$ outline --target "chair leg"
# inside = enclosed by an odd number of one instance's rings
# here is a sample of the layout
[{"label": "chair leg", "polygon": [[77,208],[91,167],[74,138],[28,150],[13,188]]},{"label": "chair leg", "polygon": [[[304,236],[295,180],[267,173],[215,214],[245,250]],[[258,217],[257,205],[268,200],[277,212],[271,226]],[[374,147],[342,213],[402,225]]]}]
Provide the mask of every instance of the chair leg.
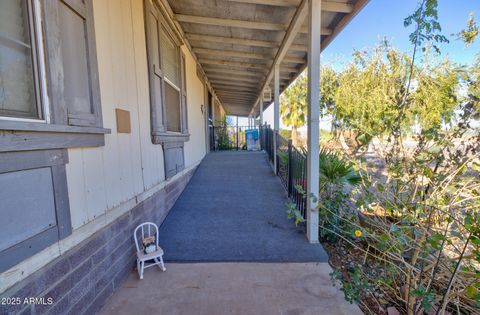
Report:
[{"label": "chair leg", "polygon": [[143,279],[144,269],[145,262],[143,261],[141,261],[140,264],[140,279]]},{"label": "chair leg", "polygon": [[155,263],[162,271],[161,263],[159,259],[158,258],[154,258]]},{"label": "chair leg", "polygon": [[159,256],[160,262],[161,267],[162,271],[166,271],[166,269],[164,265],[163,258],[163,256]]},{"label": "chair leg", "polygon": [[160,257],[154,258],[154,259],[157,265],[162,271],[166,271],[166,268],[165,268],[162,256],[158,256]]},{"label": "chair leg", "polygon": [[139,259],[138,258],[136,262],[137,264],[137,271],[140,279],[142,279],[141,270],[141,264]]}]

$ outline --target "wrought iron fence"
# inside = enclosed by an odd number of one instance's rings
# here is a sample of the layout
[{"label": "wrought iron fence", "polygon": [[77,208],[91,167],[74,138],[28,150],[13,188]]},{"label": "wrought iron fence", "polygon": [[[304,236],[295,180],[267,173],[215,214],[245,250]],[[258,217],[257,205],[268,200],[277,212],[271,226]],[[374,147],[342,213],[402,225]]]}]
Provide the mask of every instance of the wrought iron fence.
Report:
[{"label": "wrought iron fence", "polygon": [[288,194],[289,198],[295,203],[297,208],[301,213],[304,219],[306,212],[306,199],[303,192],[307,190],[307,170],[306,155],[294,146],[290,140],[285,139],[268,127],[262,127],[260,131],[261,143],[262,149],[267,153],[269,160],[273,166],[274,156],[274,145],[273,140],[275,135],[277,142],[277,166],[276,173],[279,177]]},{"label": "wrought iron fence", "polygon": [[240,126],[209,126],[210,132],[209,131],[210,140],[210,151],[227,150],[246,150],[246,130],[256,129],[256,127]]},{"label": "wrought iron fence", "polygon": [[273,138],[273,131],[271,128],[267,127],[262,127],[261,130],[262,139],[261,144],[262,149],[266,152],[271,163],[273,164],[274,155]]},{"label": "wrought iron fence", "polygon": [[299,191],[297,187],[302,189],[303,191],[307,191],[307,159],[305,155],[292,145],[290,140],[289,145],[289,177],[288,194],[302,214],[303,218],[306,218],[306,203],[307,201],[303,192]]},{"label": "wrought iron fence", "polygon": [[289,155],[289,148],[291,145],[291,141],[286,139],[282,137],[277,133],[275,133],[277,140],[277,159],[276,168],[277,166],[276,172],[280,179],[286,190],[289,191],[289,186],[288,188],[290,172],[289,171],[289,166],[290,162]]}]

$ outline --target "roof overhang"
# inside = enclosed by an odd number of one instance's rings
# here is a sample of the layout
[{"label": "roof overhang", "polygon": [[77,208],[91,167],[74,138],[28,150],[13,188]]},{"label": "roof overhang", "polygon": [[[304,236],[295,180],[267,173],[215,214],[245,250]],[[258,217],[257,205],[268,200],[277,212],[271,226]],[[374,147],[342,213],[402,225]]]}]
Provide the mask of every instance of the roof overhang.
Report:
[{"label": "roof overhang", "polygon": [[[192,52],[211,91],[221,103],[228,114],[241,116],[258,115],[261,91],[269,87],[273,90],[273,74],[275,65],[280,65],[280,92],[289,86],[306,67],[308,46],[307,28],[308,0],[202,0],[158,0],[172,20],[184,42]],[[342,30],[366,4],[369,0],[322,0],[321,34],[321,50],[325,49]]]}]

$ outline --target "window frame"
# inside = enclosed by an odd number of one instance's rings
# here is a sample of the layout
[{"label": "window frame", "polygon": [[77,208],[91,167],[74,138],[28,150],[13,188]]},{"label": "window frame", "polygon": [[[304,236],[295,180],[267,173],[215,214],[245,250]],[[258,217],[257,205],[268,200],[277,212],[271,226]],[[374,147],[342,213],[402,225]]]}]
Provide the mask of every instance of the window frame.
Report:
[{"label": "window frame", "polygon": [[[144,0],[145,34],[146,38],[148,71],[150,102],[152,144],[162,144],[170,142],[184,142],[189,141],[190,134],[188,130],[187,117],[185,56],[182,50],[182,43],[176,35],[171,26],[168,22],[168,18],[156,1]],[[160,33],[162,29],[177,47],[178,63],[179,86],[177,86],[166,77],[161,65],[162,58],[160,48],[161,42]],[[165,92],[165,84],[168,84],[179,92],[180,120],[180,132],[172,131],[167,131],[167,122]],[[156,30],[153,30],[150,21],[152,14],[155,18]],[[155,56],[159,56],[157,61],[152,60]],[[156,99],[160,93],[160,100]],[[156,31],[156,38],[153,37]],[[154,47],[156,43],[159,47]],[[160,83],[160,87],[155,85]]]},{"label": "window frame", "polygon": [[41,85],[41,108],[44,120],[1,116],[0,121],[0,174],[48,167],[51,171],[56,225],[27,239],[21,240],[16,244],[0,252],[0,273],[64,238],[72,234],[66,171],[65,166],[68,162],[68,152],[65,148],[82,147],[96,147],[105,145],[105,134],[111,133],[110,129],[103,128],[95,37],[93,9],[93,0],[85,0],[84,4],[87,53],[87,64],[92,97],[91,105],[95,114],[93,120],[70,123],[63,89],[63,65],[62,50],[60,46],[60,35],[58,10],[61,2],[71,8],[83,7],[83,3],[78,0],[26,0],[33,14],[29,14],[29,25],[35,27],[35,39],[37,43],[37,53],[39,74],[34,77]]},{"label": "window frame", "polygon": [[[48,61],[48,70],[50,74],[49,94],[53,103],[52,114],[54,123],[64,125],[86,127],[102,127],[102,120],[101,105],[98,76],[98,69],[95,38],[93,10],[93,4],[92,0],[84,0],[85,12],[80,12],[84,9],[78,5],[76,0],[42,0],[44,4],[43,9],[46,49],[46,58]],[[69,113],[68,106],[65,102],[64,96],[63,73],[63,52],[60,44],[61,39],[59,25],[59,11],[60,1],[81,17],[85,19],[85,31],[87,51],[87,67],[91,97],[91,103],[93,114],[85,115],[73,113]]]},{"label": "window frame", "polygon": [[46,75],[44,55],[44,45],[41,34],[42,27],[40,22],[40,10],[38,0],[31,1],[29,0],[23,0],[25,6],[27,10],[26,15],[29,31],[29,43],[31,47],[31,52],[33,84],[35,101],[35,111],[38,118],[4,115],[0,114],[0,120],[6,120],[22,122],[30,122],[49,123],[49,108],[48,97],[46,94],[47,85],[46,84]]},{"label": "window frame", "polygon": [[68,193],[65,164],[68,163],[68,152],[64,150],[47,150],[23,152],[11,152],[0,154],[0,177],[4,174],[19,171],[45,168],[49,168],[52,180],[53,194],[55,209],[56,225],[50,227],[28,238],[22,240],[0,252],[0,272],[5,271],[27,258],[37,253],[58,241],[64,239],[72,233],[72,229]]},{"label": "window frame", "polygon": [[[63,83],[63,63],[61,47],[59,43],[60,37],[60,31],[58,23],[58,8],[62,3],[71,8],[78,8],[78,0],[27,0],[28,5],[32,8],[28,23],[35,27],[35,39],[37,43],[38,73],[34,79],[40,86],[42,119],[36,119],[0,116],[0,134],[7,137],[0,137],[0,152],[37,150],[42,149],[58,149],[74,147],[101,146],[105,144],[104,135],[111,133],[110,129],[103,128],[96,50],[93,9],[93,0],[85,0],[84,4],[86,41],[88,49],[87,59],[88,63],[89,83],[91,87],[91,103],[95,116],[95,120],[85,121],[78,120],[69,124],[69,119],[64,98]],[[26,139],[22,142],[12,143],[10,135]]]}]

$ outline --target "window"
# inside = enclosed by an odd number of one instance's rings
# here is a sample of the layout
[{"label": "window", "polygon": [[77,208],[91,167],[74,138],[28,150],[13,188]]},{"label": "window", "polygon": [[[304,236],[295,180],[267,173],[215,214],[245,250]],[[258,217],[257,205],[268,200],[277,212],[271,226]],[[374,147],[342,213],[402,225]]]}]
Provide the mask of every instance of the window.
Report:
[{"label": "window", "polygon": [[173,132],[181,132],[181,102],[180,95],[181,91],[180,86],[179,48],[162,27],[160,30],[160,44],[161,68],[164,69],[165,83],[165,100],[166,122],[166,130]]},{"label": "window", "polygon": [[168,179],[184,169],[184,155],[183,144],[189,139],[187,119],[187,110],[185,57],[181,52],[180,45],[171,28],[159,7],[150,0],[145,0],[146,37],[149,73],[151,114],[152,142],[163,146],[165,175]]},{"label": "window", "polygon": [[54,103],[53,110],[55,122],[73,126],[94,127],[101,127],[102,123],[100,98],[93,17],[93,7],[92,0],[53,0],[51,5],[44,10],[45,16],[45,33],[47,45],[47,61],[51,75],[50,86],[51,98]]},{"label": "window", "polygon": [[[94,33],[92,0],[53,0],[49,1],[31,0],[10,0],[0,2],[0,130],[9,130],[10,124],[4,121],[9,120],[23,121],[27,119],[54,125],[89,127],[102,127],[101,110]],[[107,133],[106,129],[97,133]],[[80,142],[74,145],[81,146]],[[49,127],[44,127],[46,132]],[[34,129],[38,131],[38,125]]]},{"label": "window", "polygon": [[38,79],[39,75],[37,42],[36,39],[36,30],[32,18],[34,11],[31,1],[24,0],[22,1],[0,1],[0,116],[33,119],[43,119],[43,114],[41,104],[40,88]]},{"label": "window", "polygon": [[25,259],[71,234],[71,226],[65,165],[68,161],[68,151],[64,148],[104,145],[104,134],[111,131],[102,127],[101,109],[94,32],[92,0],[0,0],[0,201],[0,215],[3,219],[0,231],[0,273]]},{"label": "window", "polygon": [[152,142],[156,144],[163,144],[167,142],[179,142],[188,141],[188,134],[186,102],[185,56],[181,53],[180,44],[170,26],[159,8],[149,0],[145,0],[146,33],[150,89]]},{"label": "window", "polygon": [[166,123],[167,131],[176,132],[181,132],[180,114],[180,96],[179,98],[180,91],[174,86],[166,82],[165,89],[165,106],[167,115],[166,119]]}]

